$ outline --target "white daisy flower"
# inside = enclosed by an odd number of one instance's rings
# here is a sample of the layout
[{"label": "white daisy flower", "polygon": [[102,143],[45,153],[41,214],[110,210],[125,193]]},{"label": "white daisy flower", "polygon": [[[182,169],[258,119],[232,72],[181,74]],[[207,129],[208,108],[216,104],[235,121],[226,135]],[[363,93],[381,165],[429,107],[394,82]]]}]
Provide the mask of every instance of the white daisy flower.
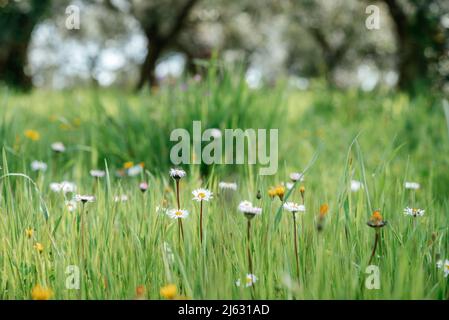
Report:
[{"label": "white daisy flower", "polygon": [[292,202],[286,202],[285,204],[284,202],[283,208],[288,211],[293,213],[300,212],[305,212],[305,206],[301,204],[299,204]]},{"label": "white daisy flower", "polygon": [[34,171],[46,171],[47,169],[47,164],[41,161],[38,161],[36,160],[31,163],[31,169]]},{"label": "white daisy flower", "polygon": [[61,192],[62,188],[61,184],[60,183],[52,182],[54,183],[50,183],[50,189],[54,192],[58,193]]},{"label": "white daisy flower", "polygon": [[186,175],[186,173],[185,171],[181,169],[171,168],[169,172],[170,176],[175,179],[178,180],[182,178]]},{"label": "white daisy flower", "polygon": [[440,269],[442,268],[444,263],[443,264],[443,259],[442,261],[441,259],[436,262],[436,266],[439,270]]},{"label": "white daisy flower", "polygon": [[114,202],[124,202],[128,201],[128,196],[124,194],[117,196],[114,197]]},{"label": "white daisy flower", "polygon": [[[259,279],[253,274],[247,274],[245,278],[245,287],[250,287]],[[235,282],[236,286],[240,287],[241,283],[240,279],[239,279]]]},{"label": "white daisy flower", "polygon": [[172,209],[168,210],[167,214],[170,218],[175,219],[185,219],[189,214],[190,213],[186,210],[180,209]]},{"label": "white daisy flower", "polygon": [[68,181],[64,181],[60,183],[62,191],[64,194],[68,193],[72,193],[76,191],[76,187],[77,188],[75,183]]},{"label": "white daisy flower", "polygon": [[140,175],[143,171],[143,169],[141,165],[135,165],[128,169],[127,172],[128,176],[135,176]]},{"label": "white daisy flower", "polygon": [[219,189],[232,190],[237,190],[237,183],[220,182],[219,181],[219,186],[218,184]]},{"label": "white daisy flower", "polygon": [[81,195],[77,194],[74,199],[78,202],[82,202],[84,203],[89,202],[93,202],[95,201],[95,197],[91,195]]},{"label": "white daisy flower", "polygon": [[360,190],[362,187],[363,189],[363,184],[359,181],[355,180],[351,180],[350,184],[350,188],[352,192],[356,192]]},{"label": "white daisy flower", "polygon": [[416,190],[420,189],[420,184],[416,182],[405,182],[405,184],[404,185],[406,189],[409,189]]},{"label": "white daisy flower", "polygon": [[65,152],[66,149],[63,143],[61,142],[55,142],[51,144],[51,149],[55,152],[61,153]]},{"label": "white daisy flower", "polygon": [[443,266],[444,276],[447,277],[448,277],[449,273],[449,260],[446,259]]},{"label": "white daisy flower", "polygon": [[101,178],[105,176],[105,171],[101,170],[90,170],[90,175],[93,177],[97,178]]},{"label": "white daisy flower", "polygon": [[423,216],[425,212],[425,210],[416,208],[412,208],[406,207],[404,210],[404,214],[407,215],[409,215],[415,217],[419,216]]},{"label": "white daisy flower", "polygon": [[209,201],[213,196],[212,192],[208,190],[203,188],[200,188],[193,191],[192,190],[193,197],[194,195],[193,200],[194,200],[198,202],[205,201]]},{"label": "white daisy flower", "polygon": [[71,212],[75,211],[77,207],[77,202],[74,200],[70,200],[65,202],[65,205],[68,211]]},{"label": "white daisy flower", "polygon": [[293,182],[300,181],[304,181],[304,174],[302,173],[295,172],[291,173],[289,177],[290,177],[290,178]]},{"label": "white daisy flower", "polygon": [[262,212],[262,208],[256,207],[254,207],[252,203],[246,200],[239,203],[238,210],[245,214],[248,218],[251,218],[255,216],[256,215],[260,215]]},{"label": "white daisy flower", "polygon": [[149,187],[147,182],[141,182],[139,185],[139,190],[140,188],[141,192],[146,192],[148,190],[148,186]]}]

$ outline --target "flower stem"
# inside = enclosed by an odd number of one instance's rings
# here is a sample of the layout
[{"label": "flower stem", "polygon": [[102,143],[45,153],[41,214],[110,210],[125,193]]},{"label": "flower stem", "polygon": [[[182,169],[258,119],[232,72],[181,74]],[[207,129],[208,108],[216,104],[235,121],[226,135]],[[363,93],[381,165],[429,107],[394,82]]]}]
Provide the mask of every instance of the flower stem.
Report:
[{"label": "flower stem", "polygon": [[296,218],[295,213],[293,213],[293,219],[294,237],[294,247],[296,262],[296,274],[299,282],[300,275],[299,272],[299,263],[298,246],[297,235]]},{"label": "flower stem", "polygon": [[370,259],[369,260],[368,265],[370,265],[375,254],[377,247],[377,245],[379,241],[379,230],[380,229],[376,228],[375,239],[373,248]]},{"label": "flower stem", "polygon": [[203,241],[203,203],[204,202],[200,201],[200,241],[201,245]]},{"label": "flower stem", "polygon": [[179,211],[180,208],[180,203],[179,188],[179,179],[177,179],[176,182],[176,189],[177,205]]},{"label": "flower stem", "polygon": [[247,226],[247,250],[248,260],[249,270],[252,275],[253,273],[253,269],[251,252],[250,248],[251,240],[251,235],[250,231],[251,227],[251,221],[252,220],[248,219]]}]

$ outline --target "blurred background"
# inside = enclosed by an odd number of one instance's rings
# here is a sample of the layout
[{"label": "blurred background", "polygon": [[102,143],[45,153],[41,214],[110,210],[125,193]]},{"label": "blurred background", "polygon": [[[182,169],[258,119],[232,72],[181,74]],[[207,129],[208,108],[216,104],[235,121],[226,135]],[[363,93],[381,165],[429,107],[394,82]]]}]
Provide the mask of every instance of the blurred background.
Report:
[{"label": "blurred background", "polygon": [[0,0],[0,81],[7,86],[27,90],[36,87],[58,89],[99,86],[104,87],[118,87],[129,90],[141,90],[170,83],[184,77],[205,77],[207,61],[214,58],[232,66],[239,65],[250,87],[271,86],[281,79],[296,88],[305,89],[316,82],[337,88],[359,88],[366,91],[382,88],[398,89],[412,93],[427,87],[449,93],[449,0],[393,0],[373,1],[351,0],[141,0]]}]

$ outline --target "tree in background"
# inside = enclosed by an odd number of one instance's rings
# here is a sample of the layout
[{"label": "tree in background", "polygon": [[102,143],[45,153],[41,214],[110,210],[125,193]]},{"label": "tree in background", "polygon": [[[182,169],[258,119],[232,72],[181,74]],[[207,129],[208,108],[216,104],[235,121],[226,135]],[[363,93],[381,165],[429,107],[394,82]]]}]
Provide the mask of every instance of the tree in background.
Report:
[{"label": "tree in background", "polygon": [[382,0],[388,7],[391,16],[394,22],[394,28],[396,36],[397,48],[397,71],[399,76],[398,87],[404,90],[413,91],[417,85],[422,84],[426,86],[433,85],[441,85],[442,80],[448,80],[449,72],[445,74],[441,68],[442,64],[448,63],[449,31],[449,25],[445,27],[442,22],[443,13],[449,13],[449,2],[446,0]]},{"label": "tree in background", "polygon": [[50,0],[38,0],[20,1],[0,0],[0,80],[11,86],[24,89],[30,89],[32,85],[31,77],[25,70],[28,64],[28,48],[34,28],[37,24],[47,13],[50,6]]}]

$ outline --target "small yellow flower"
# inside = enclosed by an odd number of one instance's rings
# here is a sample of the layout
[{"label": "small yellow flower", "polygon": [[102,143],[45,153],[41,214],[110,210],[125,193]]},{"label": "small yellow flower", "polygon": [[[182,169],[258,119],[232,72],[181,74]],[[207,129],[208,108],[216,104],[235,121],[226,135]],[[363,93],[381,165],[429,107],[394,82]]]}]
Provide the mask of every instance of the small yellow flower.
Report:
[{"label": "small yellow flower", "polygon": [[136,299],[142,300],[140,299],[145,299],[145,287],[144,285],[140,285],[138,286],[137,286],[135,291],[136,295]]},{"label": "small yellow flower", "polygon": [[268,195],[271,196],[269,197],[273,199],[276,195],[276,191],[275,188],[270,188],[268,191]]},{"label": "small yellow flower", "polygon": [[299,190],[301,194],[304,194],[305,192],[305,187],[303,186],[301,186]]},{"label": "small yellow flower", "polygon": [[371,216],[367,224],[368,224],[368,226],[375,228],[380,228],[386,225],[387,223],[387,221],[383,220],[383,218],[379,210],[375,210]]},{"label": "small yellow flower", "polygon": [[327,215],[328,211],[329,208],[327,204],[322,204],[320,207],[320,218],[324,218]]},{"label": "small yellow flower", "polygon": [[377,211],[374,211],[371,217],[371,221],[376,222],[382,221],[383,219],[383,218],[379,210],[375,210]]},{"label": "small yellow flower", "polygon": [[128,169],[134,166],[134,162],[130,161],[126,162],[125,162],[123,166],[125,169]]},{"label": "small yellow flower", "polygon": [[50,289],[42,286],[38,284],[39,285],[34,286],[31,292],[31,296],[33,300],[49,300],[53,295],[53,291]]},{"label": "small yellow flower", "polygon": [[285,192],[286,188],[284,186],[280,185],[278,186],[277,186],[275,190],[276,190],[276,193],[278,197],[279,197],[282,202],[285,194]]},{"label": "small yellow flower", "polygon": [[36,242],[33,247],[40,253],[42,253],[44,249],[44,247],[41,243],[37,242]]},{"label": "small yellow flower", "polygon": [[25,228],[25,233],[28,238],[32,238],[34,231],[32,228],[27,228],[26,230]]},{"label": "small yellow flower", "polygon": [[24,135],[29,139],[33,141],[38,141],[40,138],[40,133],[38,131],[34,130],[25,130]]},{"label": "small yellow flower", "polygon": [[170,299],[170,300],[174,299],[177,295],[177,289],[176,285],[172,284],[168,284],[160,289],[160,295],[166,299]]},{"label": "small yellow flower", "polygon": [[286,188],[284,186],[280,185],[278,185],[278,186],[270,188],[268,191],[268,195],[272,198],[273,198],[276,196],[278,196],[280,199],[282,201],[284,197]]}]

